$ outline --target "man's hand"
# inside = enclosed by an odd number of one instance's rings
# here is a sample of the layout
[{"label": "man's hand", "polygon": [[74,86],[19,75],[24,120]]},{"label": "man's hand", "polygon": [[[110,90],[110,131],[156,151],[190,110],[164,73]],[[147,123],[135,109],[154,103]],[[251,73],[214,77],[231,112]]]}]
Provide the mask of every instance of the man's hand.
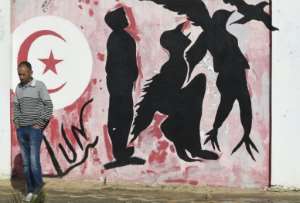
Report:
[{"label": "man's hand", "polygon": [[36,129],[40,129],[42,128],[38,125],[36,124],[35,123],[32,127]]}]

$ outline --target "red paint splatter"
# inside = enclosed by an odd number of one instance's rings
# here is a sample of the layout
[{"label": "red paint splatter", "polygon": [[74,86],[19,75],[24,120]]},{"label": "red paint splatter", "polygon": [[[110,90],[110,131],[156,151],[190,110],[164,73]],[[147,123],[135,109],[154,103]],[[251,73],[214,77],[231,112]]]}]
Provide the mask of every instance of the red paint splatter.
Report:
[{"label": "red paint splatter", "polygon": [[184,178],[188,179],[189,177],[190,171],[194,169],[195,170],[197,170],[199,168],[195,166],[188,166],[187,168],[186,166],[184,173],[183,174]]},{"label": "red paint splatter", "polygon": [[90,17],[94,16],[94,11],[91,9],[89,9],[89,15]]},{"label": "red paint splatter", "polygon": [[84,175],[86,171],[88,165],[88,161],[84,162],[81,166],[81,174]]},{"label": "red paint splatter", "polygon": [[112,149],[112,145],[110,141],[110,138],[108,133],[108,129],[107,125],[104,125],[103,127],[104,141],[106,149],[107,155],[108,160],[111,161],[113,160]]},{"label": "red paint splatter", "polygon": [[124,4],[120,3],[115,6],[116,9],[122,7],[123,7],[127,16],[129,22],[129,26],[126,29],[127,33],[128,31],[136,41],[140,41],[141,40],[139,36],[139,32],[137,28],[136,21],[133,13],[132,8]]},{"label": "red paint splatter", "polygon": [[49,135],[50,139],[49,143],[50,142],[52,144],[57,143],[58,139],[58,135],[60,127],[59,128],[59,123],[57,118],[52,118],[50,121],[48,129],[50,129]]},{"label": "red paint splatter", "polygon": [[99,164],[101,164],[101,159],[100,161],[99,155],[97,149],[93,149],[92,152],[93,162]]},{"label": "red paint splatter", "polygon": [[146,173],[149,174],[157,174],[155,171],[151,170],[146,170]]},{"label": "red paint splatter", "polygon": [[236,164],[232,167],[232,171],[234,175],[235,180],[234,178],[234,183],[237,185],[241,183],[241,178],[242,180],[241,173],[241,166]]},{"label": "red paint splatter", "polygon": [[105,55],[99,52],[97,54],[97,59],[101,61],[104,61],[105,57]]},{"label": "red paint splatter", "polygon": [[94,1],[94,5],[98,5],[100,3],[98,1]]},{"label": "red paint splatter", "polygon": [[159,145],[158,149],[161,150],[166,150],[169,145],[170,144],[166,141],[159,141],[159,143],[158,141]]},{"label": "red paint splatter", "polygon": [[97,79],[93,79],[92,82],[94,85],[97,84]]},{"label": "red paint splatter", "polygon": [[73,135],[73,131],[72,133],[71,129],[66,126],[64,126],[64,129],[67,137],[72,144],[72,146],[77,146],[77,142],[74,136]]},{"label": "red paint splatter", "polygon": [[183,31],[190,28],[191,26],[191,22],[187,20],[184,24],[182,30]]},{"label": "red paint splatter", "polygon": [[85,0],[85,3],[88,4],[90,3],[90,0]]},{"label": "red paint splatter", "polygon": [[18,146],[18,143],[16,130],[15,126],[12,126],[11,131],[11,136],[12,134],[11,139],[12,147]]},{"label": "red paint splatter", "polygon": [[196,185],[198,185],[198,181],[192,180],[191,179],[188,183],[195,186]]},{"label": "red paint splatter", "polygon": [[159,141],[158,143],[159,147],[158,145],[158,151],[152,151],[149,157],[149,162],[150,164],[154,162],[161,163],[162,163],[166,160],[167,154],[166,149],[168,148],[169,144],[167,141]]},{"label": "red paint splatter", "polygon": [[170,145],[170,151],[173,153],[175,153],[175,149],[174,145]]},{"label": "red paint splatter", "polygon": [[153,117],[154,121],[153,128],[151,132],[152,133],[154,137],[158,138],[158,139],[162,137],[162,132],[160,128],[160,126],[163,120],[164,120],[168,117],[166,115],[158,114],[160,113],[155,113],[154,118]]}]

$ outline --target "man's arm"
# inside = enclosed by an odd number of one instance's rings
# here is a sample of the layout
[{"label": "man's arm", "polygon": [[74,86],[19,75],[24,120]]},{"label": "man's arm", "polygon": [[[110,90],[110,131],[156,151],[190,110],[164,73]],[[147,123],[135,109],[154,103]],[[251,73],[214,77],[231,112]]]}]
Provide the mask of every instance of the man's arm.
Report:
[{"label": "man's arm", "polygon": [[41,86],[40,93],[40,97],[43,103],[44,107],[39,118],[36,122],[34,126],[37,125],[42,128],[44,128],[49,121],[53,113],[53,104],[50,97],[48,93],[48,91],[44,83],[42,83]]},{"label": "man's arm", "polygon": [[21,127],[20,126],[20,121],[19,121],[21,114],[20,106],[18,101],[17,94],[17,89],[15,92],[13,104],[14,115],[13,116],[13,120],[16,127],[17,128]]}]

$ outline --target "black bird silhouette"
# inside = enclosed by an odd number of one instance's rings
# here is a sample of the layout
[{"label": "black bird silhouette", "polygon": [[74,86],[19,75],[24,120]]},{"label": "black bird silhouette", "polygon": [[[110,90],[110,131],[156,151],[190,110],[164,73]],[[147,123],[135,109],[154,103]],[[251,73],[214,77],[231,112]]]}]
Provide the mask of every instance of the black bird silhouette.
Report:
[{"label": "black bird silhouette", "polygon": [[[167,31],[162,34],[160,40],[162,47],[168,50],[170,57],[168,61],[162,66],[160,73],[151,78],[145,86],[143,90],[144,94],[143,98],[137,105],[137,115],[134,120],[134,126],[132,132],[134,136],[131,142],[135,140],[141,132],[151,124],[154,115],[156,111],[164,114],[168,116],[161,126],[161,130],[168,139],[173,142],[178,156],[182,159],[189,162],[194,161],[200,161],[203,159],[218,159],[218,154],[206,150],[202,150],[199,130],[199,126],[202,112],[202,103],[206,87],[206,79],[204,74],[199,74],[184,88],[182,88],[188,73],[188,67],[184,57],[184,52],[191,42],[181,31],[183,24],[176,27],[176,29]],[[192,158],[187,155],[186,150],[190,152]],[[193,158],[197,157],[201,159]]]},{"label": "black bird silhouette", "polygon": [[228,116],[236,99],[239,102],[241,122],[244,129],[244,136],[233,150],[232,153],[236,152],[239,147],[244,143],[248,152],[253,160],[255,160],[251,150],[251,147],[258,152],[257,148],[250,138],[250,134],[252,123],[252,115],[251,102],[245,74],[245,70],[250,68],[248,63],[245,57],[242,53],[239,47],[237,38],[226,30],[226,24],[232,12],[225,10],[219,10],[214,13],[212,18],[211,18],[205,5],[201,0],[143,0],[146,1],[151,1],[162,5],[168,9],[176,12],[179,14],[185,14],[194,25],[202,27],[203,31],[191,48],[187,51],[186,56],[189,66],[189,76],[190,76],[195,66],[201,61],[208,51],[210,52],[213,58],[214,70],[218,73],[217,86],[221,95],[221,101],[218,108],[213,129],[207,133],[209,136],[205,141],[205,145],[209,140],[215,150],[215,145],[220,152],[220,149],[217,138],[218,129],[219,129]]},{"label": "black bird silhouette", "polygon": [[222,0],[225,2],[223,3],[228,3],[237,7],[239,13],[240,13],[245,16],[244,17],[230,24],[236,24],[234,23],[240,24],[244,24],[252,20],[255,20],[263,22],[268,29],[272,31],[275,31],[279,29],[273,26],[272,25],[271,20],[271,16],[264,11],[264,9],[269,3],[265,1],[259,3],[255,5],[251,5],[242,0]]}]

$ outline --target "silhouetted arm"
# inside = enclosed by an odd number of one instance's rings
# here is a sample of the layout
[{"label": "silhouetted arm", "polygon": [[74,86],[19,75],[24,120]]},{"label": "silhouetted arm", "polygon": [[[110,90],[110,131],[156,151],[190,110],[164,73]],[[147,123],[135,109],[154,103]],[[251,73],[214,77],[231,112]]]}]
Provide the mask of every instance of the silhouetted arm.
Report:
[{"label": "silhouetted arm", "polygon": [[131,40],[128,41],[128,50],[127,48],[126,52],[128,59],[128,68],[130,69],[129,71],[133,81],[135,81],[137,79],[138,75],[138,70],[137,61],[136,54],[137,56],[136,50],[136,46],[135,41],[132,37]]},{"label": "silhouetted arm", "polygon": [[206,37],[204,33],[202,33],[198,38],[194,44],[192,46],[187,52],[186,54],[186,58],[188,62],[190,69],[189,76],[189,78],[191,74],[196,65],[204,58],[207,52],[207,48]]}]

